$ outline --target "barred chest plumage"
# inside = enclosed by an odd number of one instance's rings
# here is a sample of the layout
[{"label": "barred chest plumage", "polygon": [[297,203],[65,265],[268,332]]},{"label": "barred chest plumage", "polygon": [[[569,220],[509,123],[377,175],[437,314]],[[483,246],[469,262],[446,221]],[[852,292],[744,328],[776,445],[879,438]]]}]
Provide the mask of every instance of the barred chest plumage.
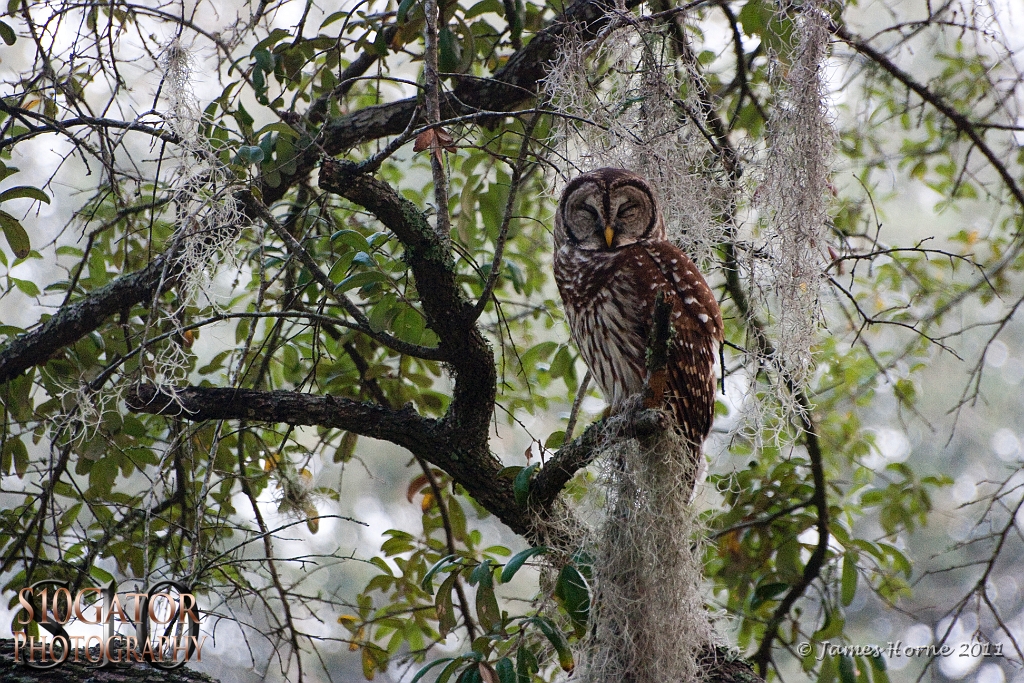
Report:
[{"label": "barred chest plumage", "polygon": [[695,454],[710,430],[714,414],[716,353],[723,338],[722,318],[715,296],[689,257],[666,238],[664,221],[650,187],[642,178],[622,169],[598,169],[569,182],[559,203],[554,229],[554,272],[574,341],[614,413],[619,411],[628,398],[642,391],[646,370],[646,349],[655,302],[660,294],[671,307],[672,337],[666,369],[665,406],[671,409],[679,432],[693,445]]},{"label": "barred chest plumage", "polygon": [[[623,261],[630,257],[625,250],[595,253],[584,259],[581,252],[563,248],[556,251],[554,262],[555,275],[573,339],[613,412],[617,411],[626,399],[642,390],[645,369],[641,361],[645,358],[646,338],[653,312],[653,303],[637,297],[640,284],[631,276],[632,270],[623,268]],[[633,305],[640,300],[642,305]]]}]

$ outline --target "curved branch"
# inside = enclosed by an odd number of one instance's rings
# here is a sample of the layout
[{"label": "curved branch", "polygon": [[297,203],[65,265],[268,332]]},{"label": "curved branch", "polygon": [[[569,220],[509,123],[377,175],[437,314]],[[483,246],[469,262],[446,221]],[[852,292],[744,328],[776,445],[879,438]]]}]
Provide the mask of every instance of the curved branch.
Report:
[{"label": "curved branch", "polygon": [[530,492],[530,504],[544,512],[550,510],[562,489],[580,469],[587,467],[600,453],[601,447],[611,440],[626,437],[644,437],[662,432],[666,428],[665,415],[658,409],[645,409],[626,416],[617,416],[591,424],[579,437],[561,447],[531,481]]}]

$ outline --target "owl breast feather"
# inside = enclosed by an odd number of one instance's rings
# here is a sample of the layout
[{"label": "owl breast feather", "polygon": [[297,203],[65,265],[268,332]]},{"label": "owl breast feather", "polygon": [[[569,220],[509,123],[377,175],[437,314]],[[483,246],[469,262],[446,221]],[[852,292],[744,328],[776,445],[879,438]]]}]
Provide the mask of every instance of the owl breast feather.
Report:
[{"label": "owl breast feather", "polygon": [[634,269],[622,267],[633,258],[630,248],[608,252],[585,252],[560,249],[555,254],[555,274],[573,339],[613,412],[617,412],[628,398],[642,391],[645,370],[646,338],[653,312],[651,302],[641,289],[648,285],[636,278]]}]

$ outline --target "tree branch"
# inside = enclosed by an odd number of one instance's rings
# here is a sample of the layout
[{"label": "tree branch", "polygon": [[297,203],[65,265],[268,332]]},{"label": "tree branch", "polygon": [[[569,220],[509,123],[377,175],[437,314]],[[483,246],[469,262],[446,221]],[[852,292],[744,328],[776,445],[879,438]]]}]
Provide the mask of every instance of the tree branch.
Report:
[{"label": "tree branch", "polygon": [[530,499],[532,505],[544,512],[549,510],[568,481],[581,469],[588,466],[600,453],[602,446],[615,439],[651,436],[666,429],[665,415],[658,409],[643,409],[636,412],[612,417],[590,425],[580,436],[562,447],[557,452],[537,474],[531,482]]},{"label": "tree branch", "polygon": [[961,113],[938,94],[932,91],[894,63],[891,59],[850,32],[845,26],[833,24],[832,31],[855,50],[875,63],[941,113],[953,123],[959,131],[968,137],[992,165],[1020,207],[1024,209],[1024,192],[1005,164],[995,153],[967,116]]},{"label": "tree branch", "polygon": [[189,387],[173,390],[140,383],[128,391],[125,401],[134,412],[183,417],[196,422],[211,420],[244,420],[335,428],[354,432],[368,437],[386,440],[416,451],[440,446],[432,432],[437,422],[422,417],[409,407],[395,410],[372,403],[355,401],[348,399],[282,390],[274,391],[205,387]]},{"label": "tree branch", "polygon": [[[471,114],[477,111],[511,112],[535,96],[538,84],[546,75],[546,66],[556,55],[563,33],[574,29],[582,40],[595,36],[607,23],[607,13],[614,9],[614,3],[604,0],[576,0],[551,25],[537,33],[527,45],[513,54],[504,66],[487,79],[465,75],[459,76],[455,90],[440,97],[440,110],[443,118]],[[394,102],[363,108],[328,121],[321,130],[320,144],[308,147],[299,154],[295,174],[283,177],[277,188],[263,187],[264,200],[270,204],[281,198],[294,183],[308,175],[319,161],[321,155],[338,156],[358,144],[401,133],[414,121],[414,125],[424,124],[422,107],[418,112],[418,97],[412,97]],[[636,7],[640,0],[626,0],[627,7]],[[310,116],[320,110],[313,107]]]},{"label": "tree branch", "polygon": [[[109,317],[138,303],[152,300],[158,286],[162,293],[174,284],[178,268],[177,264],[167,262],[173,256],[166,252],[156,258],[145,268],[135,273],[117,278],[105,286],[91,292],[81,299],[61,308],[48,320],[39,327],[17,337],[0,351],[0,384],[9,382],[28,368],[45,363],[61,349],[73,343],[98,327]],[[161,282],[161,277],[168,264],[168,277]]]}]

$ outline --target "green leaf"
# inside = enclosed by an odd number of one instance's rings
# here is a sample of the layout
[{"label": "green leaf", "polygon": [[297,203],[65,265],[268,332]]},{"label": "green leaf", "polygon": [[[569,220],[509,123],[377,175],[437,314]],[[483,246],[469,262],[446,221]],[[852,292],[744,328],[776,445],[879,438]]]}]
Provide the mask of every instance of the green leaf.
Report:
[{"label": "green leaf", "polygon": [[265,154],[262,148],[258,146],[241,146],[236,153],[236,160],[243,165],[249,165],[261,162],[265,159]]},{"label": "green leaf", "polygon": [[466,657],[461,656],[450,662],[448,666],[443,669],[434,683],[447,683],[447,682],[455,671],[466,661]]},{"label": "green leaf", "polygon": [[515,575],[528,559],[539,554],[546,553],[549,549],[545,546],[532,547],[515,554],[505,565],[500,575],[500,582],[504,584],[509,582]]},{"label": "green leaf", "polygon": [[281,121],[276,121],[265,125],[254,134],[255,137],[261,137],[268,133],[276,131],[281,135],[293,138],[299,138],[299,133],[288,124]]},{"label": "green leaf", "polygon": [[37,297],[40,293],[38,286],[30,280],[19,279],[8,276],[10,281],[13,282],[18,289],[28,296],[33,297]]},{"label": "green leaf", "polygon": [[369,284],[388,281],[388,277],[382,273],[375,271],[364,271],[353,274],[341,281],[336,287],[337,291],[342,292]]},{"label": "green leaf", "polygon": [[0,193],[0,202],[21,198],[30,198],[50,205],[50,199],[48,195],[38,188],[30,186],[17,186],[8,189]]},{"label": "green leaf", "polygon": [[457,72],[461,61],[461,47],[458,43],[452,31],[449,28],[445,27],[438,32],[438,67],[440,72],[447,73]]},{"label": "green leaf", "polygon": [[435,603],[436,614],[438,621],[438,630],[443,638],[454,629],[457,623],[454,612],[452,593],[455,583],[459,576],[459,572],[453,572],[444,581],[439,588]]},{"label": "green leaf", "polygon": [[566,435],[564,430],[558,430],[550,434],[545,441],[544,448],[549,449],[558,449],[564,444]]},{"label": "green leaf", "polygon": [[491,572],[491,565],[492,563],[490,559],[486,559],[475,567],[470,574],[468,581],[470,585],[493,586],[493,576]]},{"label": "green leaf", "polygon": [[20,222],[10,214],[4,211],[0,210],[0,227],[3,231],[9,245],[17,258],[20,259],[26,258],[31,252],[31,247],[28,235]]},{"label": "green leaf", "polygon": [[[835,659],[832,657],[826,657],[822,660],[817,683],[833,683],[836,679],[837,672],[836,671]],[[812,657],[814,656],[812,651]]]},{"label": "green leaf", "polygon": [[762,0],[749,0],[740,11],[737,17],[744,33],[750,36],[760,35],[766,28],[771,12],[771,7],[766,7]]},{"label": "green leaf", "polygon": [[464,18],[468,20],[489,12],[497,14],[503,14],[504,10],[503,4],[498,0],[481,0],[465,11]]},{"label": "green leaf", "polygon": [[522,645],[517,649],[516,661],[517,683],[529,683],[532,679],[530,675],[539,671],[539,663],[533,654],[526,646]]},{"label": "green leaf", "polygon": [[96,581],[99,584],[104,584],[113,580],[113,575],[99,567],[95,566],[90,567],[89,573]]},{"label": "green leaf", "polygon": [[452,561],[458,556],[454,554],[450,554],[443,557],[431,566],[425,575],[421,583],[421,588],[429,594],[433,596],[433,585],[432,581],[435,574],[441,570],[447,567],[458,563]]},{"label": "green leaf", "polygon": [[524,621],[535,623],[541,630],[551,643],[557,653],[560,665],[564,671],[569,672],[573,670],[575,665],[571,651],[564,637],[554,624],[549,620],[543,617],[530,617]]},{"label": "green leaf", "polygon": [[568,564],[562,568],[556,581],[554,594],[556,598],[569,615],[574,627],[576,635],[580,637],[585,636],[590,606],[590,591],[586,580],[574,565]]},{"label": "green leaf", "polygon": [[26,446],[20,438],[9,438],[4,447],[2,460],[4,465],[2,474],[7,474],[12,466],[19,479],[23,478],[28,468],[29,458]]},{"label": "green leaf", "polygon": [[889,683],[886,660],[883,656],[872,654],[869,658],[873,683]]},{"label": "green leaf", "polygon": [[253,50],[253,58],[256,62],[256,66],[260,68],[260,70],[267,74],[273,71],[273,56],[269,50],[261,49],[257,47],[257,49]]},{"label": "green leaf", "polygon": [[841,584],[841,601],[844,606],[848,606],[854,598],[856,591],[858,579],[856,568],[856,557],[854,553],[848,552],[844,557],[842,569]]},{"label": "green leaf", "polygon": [[485,632],[490,633],[499,629],[502,621],[501,614],[492,583],[489,581],[485,583],[481,582],[476,591],[476,609],[479,621]]},{"label": "green leaf", "polygon": [[838,667],[839,675],[841,683],[856,683],[855,666],[852,658],[847,655],[843,654],[839,656]]},{"label": "green leaf", "polygon": [[16,42],[17,38],[16,34],[13,28],[5,22],[0,21],[0,36],[7,45],[10,46]]},{"label": "green leaf", "polygon": [[364,252],[369,253],[372,249],[367,240],[362,234],[354,230],[346,229],[337,231],[331,235],[331,242],[339,241],[355,250],[357,252]]},{"label": "green leaf", "polygon": [[426,329],[424,317],[415,309],[406,307],[397,315],[392,323],[392,328],[397,337],[403,340],[414,344],[418,344],[422,338]]},{"label": "green leaf", "polygon": [[499,678],[499,683],[517,683],[515,668],[511,660],[507,657],[502,657],[496,664],[494,668]]},{"label": "green leaf", "polygon": [[350,251],[341,256],[332,267],[328,275],[332,282],[339,283],[343,280],[351,265],[355,254]]},{"label": "green leaf", "polygon": [[297,163],[298,155],[291,137],[278,135],[275,147],[276,157],[279,164],[278,168],[283,174],[292,175],[297,172]]},{"label": "green leaf", "polygon": [[516,502],[520,507],[524,507],[528,504],[530,488],[530,482],[534,472],[540,467],[539,462],[524,468],[517,474],[513,483],[513,489]]},{"label": "green leaf", "polygon": [[[290,32],[281,28],[274,28],[268,36],[268,37],[259,42],[253,49],[252,53],[258,62],[260,58],[258,52],[265,52],[269,58],[270,54],[267,49],[284,39],[291,36]],[[274,66],[270,66],[266,71],[271,71]]]},{"label": "green leaf", "polygon": [[440,658],[427,664],[426,666],[419,670],[410,683],[416,683],[428,672],[435,667],[445,663],[454,661],[458,658],[450,657]]},{"label": "green leaf", "polygon": [[397,15],[397,21],[400,25],[405,22],[408,14],[414,3],[414,0],[402,0],[398,6]]},{"label": "green leaf", "polygon": [[379,56],[384,57],[388,56],[389,49],[384,28],[382,27],[377,33],[372,45],[374,50]]},{"label": "green leaf", "polygon": [[396,306],[397,298],[395,294],[388,294],[381,298],[382,299],[369,310],[368,321],[371,329],[376,332],[386,329],[397,312]]},{"label": "green leaf", "polygon": [[816,642],[822,642],[841,635],[845,626],[845,620],[842,615],[838,610],[827,610],[824,623],[822,627],[812,635],[812,640]]},{"label": "green leaf", "polygon": [[758,586],[751,599],[750,605],[752,610],[756,610],[767,601],[771,600],[786,590],[789,586],[785,583],[772,582]]}]

